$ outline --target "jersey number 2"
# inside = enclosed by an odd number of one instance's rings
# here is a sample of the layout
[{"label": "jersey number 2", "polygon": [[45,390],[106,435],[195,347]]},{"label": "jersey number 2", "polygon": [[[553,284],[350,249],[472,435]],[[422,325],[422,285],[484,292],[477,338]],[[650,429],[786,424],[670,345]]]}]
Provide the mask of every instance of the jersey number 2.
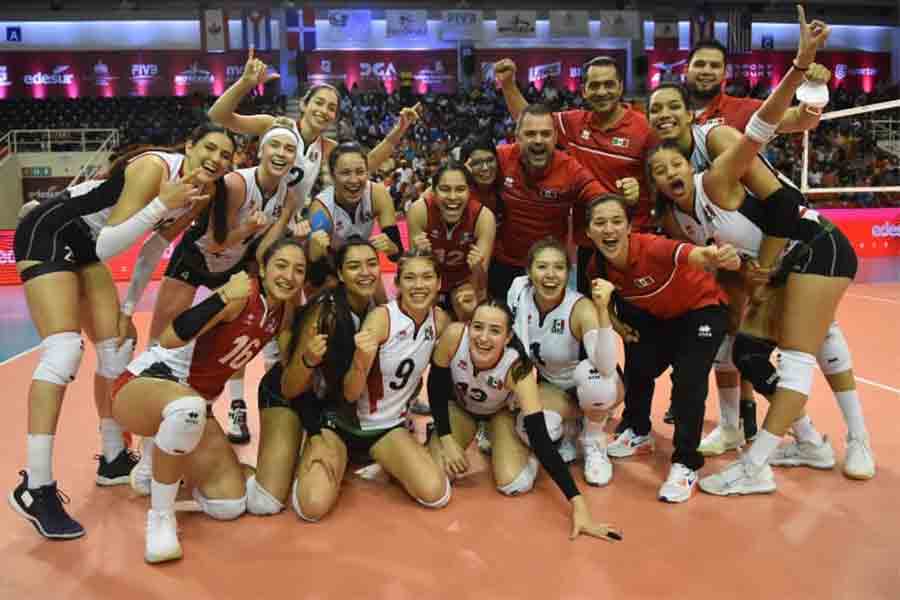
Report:
[{"label": "jersey number 2", "polygon": [[255,356],[261,346],[261,342],[257,339],[251,338],[246,335],[242,335],[233,340],[234,347],[224,356],[218,362],[234,370],[239,370]]}]

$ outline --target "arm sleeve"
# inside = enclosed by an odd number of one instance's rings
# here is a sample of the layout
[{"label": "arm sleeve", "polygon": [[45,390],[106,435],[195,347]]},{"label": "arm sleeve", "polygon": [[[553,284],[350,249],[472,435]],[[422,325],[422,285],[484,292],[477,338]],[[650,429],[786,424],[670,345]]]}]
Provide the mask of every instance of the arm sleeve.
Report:
[{"label": "arm sleeve", "polygon": [[154,233],[144,243],[137,259],[122,308],[122,312],[130,317],[133,313],[152,277],[154,271],[169,244],[168,240],[158,233]]},{"label": "arm sleeve", "polygon": [[107,225],[102,228],[98,236],[96,247],[96,253],[101,260],[105,261],[117,255],[127,249],[145,233],[153,227],[159,220],[163,218],[168,210],[165,205],[159,198],[155,198],[152,202],[118,225]]},{"label": "arm sleeve", "polygon": [[180,339],[185,341],[193,339],[202,329],[202,328],[226,307],[226,304],[219,293],[213,293],[202,302],[182,313],[172,321],[172,325],[174,332]]},{"label": "arm sleeve", "polygon": [[570,473],[550,439],[543,412],[539,411],[524,417],[524,423],[530,444],[541,464],[569,501],[576,496],[581,495]]},{"label": "arm sleeve", "polygon": [[427,384],[428,397],[437,433],[441,436],[452,434],[449,416],[449,409],[448,390],[453,390],[453,383],[449,367],[440,367],[432,363]]}]

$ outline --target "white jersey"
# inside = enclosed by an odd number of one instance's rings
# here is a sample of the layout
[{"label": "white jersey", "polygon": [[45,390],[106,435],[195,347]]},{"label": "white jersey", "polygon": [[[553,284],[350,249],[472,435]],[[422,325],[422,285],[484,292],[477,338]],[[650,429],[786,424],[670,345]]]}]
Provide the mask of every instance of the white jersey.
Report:
[{"label": "white jersey", "polygon": [[301,170],[303,174],[302,178],[295,188],[302,205],[301,209],[310,203],[312,190],[319,176],[324,155],[324,142],[321,136],[311,143],[308,147],[304,147],[304,143],[297,127],[296,132],[300,141],[295,160],[295,167]]},{"label": "white jersey", "polygon": [[[155,151],[150,151],[134,157],[129,162],[136,160],[148,154],[156,156],[164,161],[168,172],[167,181],[173,183],[179,179],[181,167],[185,158],[183,154]],[[107,207],[101,210],[82,217],[83,221],[87,224],[90,229],[92,237],[96,240],[101,230],[105,226],[116,203],[117,199]],[[167,210],[159,221],[154,225],[153,229],[158,230],[173,223],[180,217],[191,210],[191,206],[187,205],[179,208]],[[103,183],[103,180],[91,180],[83,182],[68,189],[70,195],[74,197],[86,194]]]},{"label": "white jersey", "polygon": [[368,181],[366,185],[361,199],[356,206],[353,215],[349,214],[344,208],[337,204],[335,197],[335,190],[333,186],[322,191],[317,198],[325,209],[332,224],[331,245],[332,250],[338,250],[344,246],[348,238],[355,235],[367,241],[371,236],[375,221],[372,199],[372,182]]},{"label": "white jersey", "polygon": [[[281,215],[285,204],[288,191],[287,182],[289,176],[282,179],[273,195],[266,201],[256,178],[258,166],[234,171],[243,178],[245,189],[245,199],[239,210],[237,220],[237,227],[241,226],[255,210],[260,210],[272,220],[277,220]],[[207,231],[194,243],[202,253],[209,271],[215,273],[227,271],[243,259],[248,245],[265,234],[268,229],[261,229],[256,232],[241,242],[219,251],[214,251],[211,247],[213,242],[211,233]]]},{"label": "white jersey", "polygon": [[436,338],[435,309],[431,309],[425,321],[417,329],[414,320],[401,310],[397,300],[386,305],[389,317],[389,332],[387,340],[379,347],[375,360],[367,378],[366,387],[357,402],[357,416],[362,430],[386,429],[405,422],[410,401],[417,390],[420,379],[429,362]]},{"label": "white jersey", "polygon": [[451,374],[455,389],[455,396],[459,405],[472,414],[488,416],[496,413],[509,404],[513,393],[505,389],[505,384],[509,370],[520,358],[517,350],[507,347],[496,366],[487,370],[477,371],[470,354],[469,327],[466,326],[450,365]]},{"label": "white jersey", "polygon": [[574,372],[580,360],[581,342],[572,334],[571,323],[572,314],[575,304],[585,296],[567,287],[564,298],[560,304],[542,318],[534,299],[534,289],[527,276],[521,276],[514,279],[508,293],[507,301],[514,314],[514,330],[524,345],[543,378],[564,390],[575,388]]}]

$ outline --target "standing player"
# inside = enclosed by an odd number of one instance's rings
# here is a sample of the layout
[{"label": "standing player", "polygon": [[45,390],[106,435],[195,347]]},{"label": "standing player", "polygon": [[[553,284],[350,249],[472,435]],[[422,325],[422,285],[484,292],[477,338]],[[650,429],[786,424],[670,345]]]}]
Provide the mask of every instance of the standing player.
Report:
[{"label": "standing player", "polygon": [[[609,56],[597,56],[582,66],[582,97],[591,110],[575,110],[553,113],[553,120],[559,145],[588,169],[593,176],[608,190],[619,190],[629,202],[633,212],[633,225],[636,231],[648,231],[652,229],[650,204],[645,179],[642,156],[652,142],[652,134],[645,116],[639,111],[623,103],[624,79],[618,63]],[[586,235],[585,210],[575,210],[573,214],[573,236],[578,247],[576,276],[578,291],[588,295],[590,288],[585,273],[587,262],[593,254],[593,245]],[[511,59],[503,59],[496,64],[495,72],[512,116],[516,119],[528,104],[515,82],[516,66]]]},{"label": "standing player", "polygon": [[243,470],[223,431],[215,419],[208,416],[208,405],[218,397],[229,377],[249,362],[291,319],[292,303],[302,290],[306,262],[302,245],[291,239],[284,239],[270,246],[265,255],[258,280],[243,272],[233,275],[227,284],[205,300],[177,317],[161,336],[160,344],[149,348],[132,362],[116,382],[114,392],[114,409],[117,419],[129,430],[154,439],[152,475],[137,482],[137,489],[149,490],[152,503],[146,519],[145,560],[151,564],[182,558],[182,551],[177,532],[175,502],[182,477],[192,485],[194,498],[206,514],[217,520],[233,520],[245,512],[247,502]]},{"label": "standing player", "polygon": [[496,221],[491,210],[479,204],[471,195],[471,189],[477,185],[466,167],[451,164],[440,169],[432,179],[431,189],[412,205],[407,212],[409,236],[416,248],[434,254],[441,266],[441,293],[438,304],[448,310],[460,321],[468,321],[474,308],[473,300],[480,301],[486,296],[487,278],[496,230]]},{"label": "standing player", "polygon": [[128,320],[120,317],[118,295],[107,267],[101,262],[127,249],[150,229],[160,230],[165,238],[172,239],[200,213],[214,195],[224,198],[224,187],[218,182],[230,166],[235,144],[225,129],[204,124],[193,131],[182,152],[174,149],[141,151],[123,156],[111,167],[107,179],[82,182],[59,197],[32,210],[17,227],[14,246],[18,272],[23,281],[31,315],[41,339],[43,351],[29,391],[27,471],[22,471],[23,481],[8,497],[11,506],[47,538],[68,539],[84,536],[84,528],[67,514],[58,496],[57,484],[52,475],[53,445],[64,392],[77,373],[83,352],[82,327],[92,330],[98,357],[97,406],[104,448],[97,475],[98,485],[124,484],[135,461],[124,448],[121,426],[113,419],[107,386],[124,370],[132,353],[131,343],[121,344],[126,336],[137,337],[127,329]]}]

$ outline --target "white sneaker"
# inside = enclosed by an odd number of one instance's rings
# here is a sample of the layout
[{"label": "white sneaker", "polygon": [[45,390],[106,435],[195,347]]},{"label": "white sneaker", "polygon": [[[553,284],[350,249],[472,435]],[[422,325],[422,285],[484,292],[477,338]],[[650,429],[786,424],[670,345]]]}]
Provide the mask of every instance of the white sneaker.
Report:
[{"label": "white sneaker", "polygon": [[669,503],[683,503],[690,499],[698,480],[698,472],[687,467],[680,463],[674,463],[670,469],[669,475],[666,480],[662,485],[658,493],[658,500]]},{"label": "white sneaker", "polygon": [[834,451],[827,436],[823,436],[823,442],[818,445],[811,442],[805,442],[796,440],[779,446],[769,461],[770,465],[775,466],[788,467],[805,466],[818,469],[830,469],[834,467],[835,463]]},{"label": "white sneaker", "polygon": [[151,495],[152,464],[146,461],[142,459],[131,471],[129,477],[130,485],[133,491],[139,496],[147,496]]},{"label": "white sneaker", "polygon": [[869,438],[867,434],[857,437],[852,436],[848,434],[847,439],[847,443],[843,473],[849,478],[854,479],[867,480],[874,477],[876,468],[874,455],[870,445]]},{"label": "white sneaker", "polygon": [[724,425],[719,425],[703,438],[698,448],[698,452],[705,456],[718,456],[732,450],[736,450],[745,444],[744,432],[741,429]]},{"label": "white sneaker", "polygon": [[560,442],[558,449],[561,458],[565,464],[569,464],[573,462],[577,459],[577,452],[576,439],[568,437],[563,437]]},{"label": "white sneaker", "polygon": [[585,440],[583,444],[584,456],[584,474],[585,480],[589,485],[596,486],[605,486],[610,482],[613,474],[613,467],[607,455],[607,447],[602,447],[596,440]]},{"label": "white sneaker", "polygon": [[177,535],[177,523],[174,511],[157,511],[152,509],[148,511],[145,546],[145,561],[149,563],[157,563],[180,559],[183,555]]},{"label": "white sneaker", "polygon": [[739,460],[731,463],[722,471],[716,474],[705,477],[699,480],[699,486],[701,490],[707,493],[721,496],[772,493],[777,489],[773,473],[768,464],[757,466],[752,463],[746,455],[741,455]]},{"label": "white sneaker", "polygon": [[490,455],[492,451],[492,447],[490,439],[487,433],[486,421],[479,421],[476,433],[476,442],[479,449],[483,454]]},{"label": "white sneaker", "polygon": [[623,458],[643,454],[648,454],[653,452],[655,447],[654,439],[651,432],[642,436],[636,435],[632,428],[627,428],[625,431],[618,435],[612,443],[608,446],[607,451],[609,456],[617,458]]}]

